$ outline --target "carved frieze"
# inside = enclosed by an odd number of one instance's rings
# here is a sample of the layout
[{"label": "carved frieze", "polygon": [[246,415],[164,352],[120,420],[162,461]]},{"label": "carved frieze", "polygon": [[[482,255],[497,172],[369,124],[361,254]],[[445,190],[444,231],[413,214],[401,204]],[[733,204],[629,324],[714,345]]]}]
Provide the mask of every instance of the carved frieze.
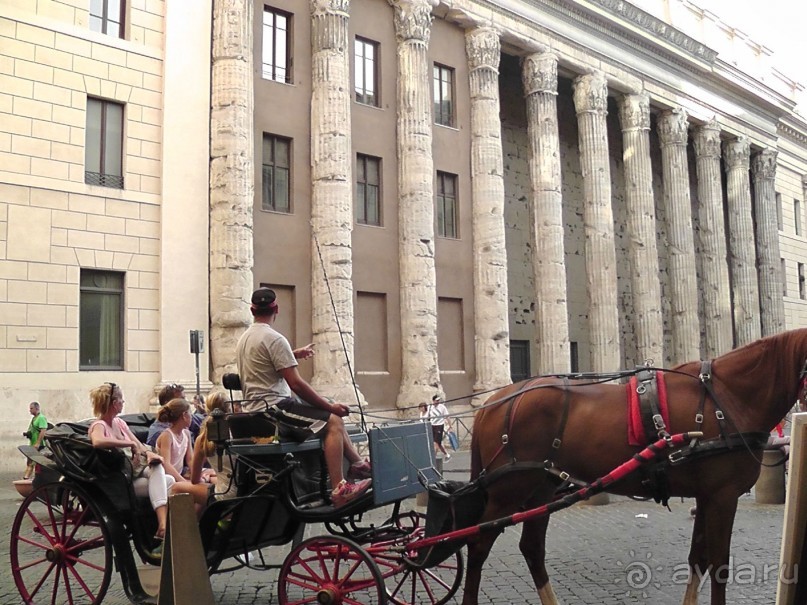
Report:
[{"label": "carved frieze", "polygon": [[487,27],[482,27],[471,30],[466,33],[466,51],[470,70],[482,68],[490,69],[498,73],[501,51],[501,45],[499,33],[496,29]]},{"label": "carved frieze", "polygon": [[619,100],[619,115],[621,124],[623,131],[634,130],[650,130],[650,110],[649,97],[646,93],[638,94],[623,95]]},{"label": "carved frieze", "polygon": [[535,93],[542,93],[557,94],[558,78],[557,67],[558,69],[558,61],[557,56],[552,53],[545,52],[528,55],[522,59],[522,79],[525,97],[527,97]]},{"label": "carved frieze", "polygon": [[428,0],[389,0],[394,10],[394,24],[397,38],[399,42],[411,40],[429,43],[432,19],[432,3]]},{"label": "carved frieze", "polygon": [[773,180],[775,177],[778,151],[771,149],[764,149],[753,157],[751,164],[751,168],[754,179],[768,179]]},{"label": "carved frieze", "polygon": [[714,118],[707,123],[697,127],[694,129],[693,140],[695,153],[697,157],[715,158],[719,159],[721,151],[720,126],[716,119]]},{"label": "carved frieze", "polygon": [[579,76],[573,82],[575,108],[578,114],[592,112],[603,113],[607,113],[607,101],[608,91],[607,80],[602,72],[596,72]]},{"label": "carved frieze", "polygon": [[686,145],[688,138],[688,116],[686,110],[680,107],[662,112],[658,121],[658,134],[662,145]]},{"label": "carved frieze", "polygon": [[747,136],[741,135],[730,141],[726,141],[724,145],[724,158],[728,169],[739,168],[748,169],[750,154],[750,144]]}]

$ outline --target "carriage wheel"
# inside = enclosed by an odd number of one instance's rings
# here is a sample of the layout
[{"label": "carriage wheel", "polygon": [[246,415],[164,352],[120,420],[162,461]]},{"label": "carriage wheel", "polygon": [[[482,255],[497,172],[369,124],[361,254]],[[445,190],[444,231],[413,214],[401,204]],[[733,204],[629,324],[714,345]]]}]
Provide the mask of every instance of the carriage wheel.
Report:
[{"label": "carriage wheel", "polygon": [[378,567],[366,551],[352,541],[338,536],[313,537],[302,542],[290,552],[283,563],[278,579],[280,602],[289,605],[312,603],[324,605],[384,605],[387,601],[382,577]]},{"label": "carriage wheel", "polygon": [[458,591],[463,577],[464,565],[462,554],[458,551],[442,562],[432,567],[419,567],[409,562],[399,553],[390,551],[378,553],[372,553],[386,581],[387,598],[389,602],[395,605],[441,605],[447,603]]},{"label": "carriage wheel", "polygon": [[112,549],[106,526],[96,506],[82,489],[68,483],[59,483],[59,489],[53,489],[54,484],[45,485],[35,490],[24,500],[15,517],[11,531],[10,554],[12,575],[24,603],[59,605],[95,605],[101,603],[109,585],[112,568]]}]

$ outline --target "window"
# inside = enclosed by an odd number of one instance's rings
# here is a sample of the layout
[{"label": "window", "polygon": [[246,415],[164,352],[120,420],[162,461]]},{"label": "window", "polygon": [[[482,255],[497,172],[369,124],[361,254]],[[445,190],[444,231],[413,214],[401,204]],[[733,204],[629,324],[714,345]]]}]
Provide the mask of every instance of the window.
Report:
[{"label": "window", "polygon": [[458,238],[457,219],[456,184],[457,176],[452,174],[438,171],[437,176],[436,203],[437,207],[436,211],[437,215],[437,232],[438,236],[449,238]]},{"label": "window", "polygon": [[91,30],[97,32],[120,38],[124,38],[124,28],[125,0],[90,0],[89,19],[89,26]]},{"label": "window", "polygon": [[787,295],[787,281],[786,262],[784,258],[780,258],[780,269],[782,282],[783,292],[783,296],[786,297]]},{"label": "window", "polygon": [[264,134],[263,139],[262,192],[262,210],[290,213],[290,154],[291,140],[282,137]]},{"label": "window", "polygon": [[802,215],[801,204],[800,200],[795,199],[794,202],[794,217],[795,235],[801,235],[802,229]]},{"label": "window", "polygon": [[574,341],[570,341],[570,371],[573,373],[579,372],[579,351],[578,342]]},{"label": "window", "polygon": [[263,17],[262,77],[266,79],[287,83],[291,82],[290,41],[290,35],[291,15],[265,6]]},{"label": "window", "polygon": [[778,228],[779,230],[783,230],[783,226],[782,197],[780,193],[775,194]]},{"label": "window", "polygon": [[373,106],[379,106],[378,83],[378,43],[356,37],[354,46],[355,98],[357,102]]},{"label": "window", "polygon": [[530,369],[530,342],[526,340],[510,340],[510,347],[511,382],[515,383],[525,380],[531,376]]},{"label": "window", "polygon": [[380,158],[359,154],[357,155],[355,209],[357,223],[379,226],[381,225],[380,208],[380,171],[381,162]]},{"label": "window", "polygon": [[80,370],[106,370],[123,368],[123,298],[124,273],[82,269],[80,277],[80,353]]},{"label": "window", "polygon": [[434,66],[434,117],[435,123],[446,126],[454,126],[454,106],[453,102],[454,94],[454,69],[436,64]]},{"label": "window", "polygon": [[805,265],[802,263],[798,263],[799,296],[802,301],[803,300],[807,299],[807,290],[805,282]]},{"label": "window", "polygon": [[87,107],[85,141],[85,183],[95,185],[123,189],[124,183],[122,168],[123,146],[123,105],[113,102],[87,97]]}]

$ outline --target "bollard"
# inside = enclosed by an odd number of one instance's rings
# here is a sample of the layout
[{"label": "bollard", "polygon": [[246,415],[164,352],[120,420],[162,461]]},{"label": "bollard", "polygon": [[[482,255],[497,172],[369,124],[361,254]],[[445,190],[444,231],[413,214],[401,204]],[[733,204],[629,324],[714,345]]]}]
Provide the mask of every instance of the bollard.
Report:
[{"label": "bollard", "polygon": [[[428,504],[428,491],[424,491],[416,494],[416,506],[422,508],[426,508]],[[435,459],[434,467],[441,476],[443,472],[443,461],[442,457]]]},{"label": "bollard", "polygon": [[168,512],[168,521],[163,549],[158,600],[158,605],[215,605],[196,515],[192,498],[189,494],[178,494],[169,497]]},{"label": "bollard", "polygon": [[772,467],[767,465],[774,465],[782,460],[784,455],[782,451],[778,449],[763,450],[763,465],[761,469],[759,477],[755,485],[755,501],[759,504],[783,504],[785,501],[785,468],[783,463]]}]

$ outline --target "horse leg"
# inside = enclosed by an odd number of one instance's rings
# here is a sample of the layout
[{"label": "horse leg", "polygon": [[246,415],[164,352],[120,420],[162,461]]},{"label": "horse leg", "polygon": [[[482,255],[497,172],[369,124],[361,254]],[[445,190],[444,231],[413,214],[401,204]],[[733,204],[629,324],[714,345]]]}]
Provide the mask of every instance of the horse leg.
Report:
[{"label": "horse leg", "polygon": [[[546,548],[545,550],[546,534],[549,521],[549,514],[524,522],[521,539],[519,545],[521,552],[525,559],[536,586],[542,605],[557,605],[558,602],[549,580],[545,565]],[[533,504],[530,508],[539,504]]]},{"label": "horse leg", "polygon": [[481,580],[482,569],[485,562],[495,541],[501,532],[488,532],[482,534],[468,542],[466,576],[463,596],[462,605],[478,605],[478,597]]},{"label": "horse leg", "polygon": [[708,568],[706,552],[704,509],[700,502],[696,500],[696,511],[690,549],[688,560],[689,570],[689,576],[683,602],[683,605],[697,605],[699,591],[704,574],[708,573]]}]

